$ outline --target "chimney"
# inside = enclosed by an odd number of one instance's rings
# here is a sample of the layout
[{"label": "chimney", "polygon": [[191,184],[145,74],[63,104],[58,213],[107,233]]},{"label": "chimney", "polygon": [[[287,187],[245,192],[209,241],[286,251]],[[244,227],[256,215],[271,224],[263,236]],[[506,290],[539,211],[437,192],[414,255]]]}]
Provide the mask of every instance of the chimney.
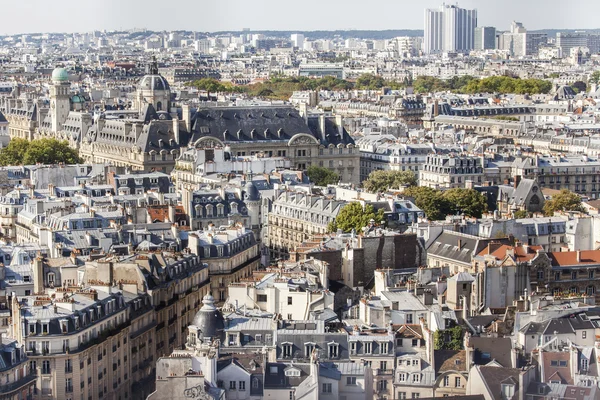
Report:
[{"label": "chimney", "polygon": [[516,175],[514,178],[514,188],[516,189],[518,186],[521,180],[521,176],[520,175]]},{"label": "chimney", "polygon": [[182,118],[185,125],[185,128],[187,132],[191,132],[191,110],[189,104],[183,104],[182,107]]},{"label": "chimney", "polygon": [[459,251],[462,247],[462,243],[461,239],[458,239],[458,245]]},{"label": "chimney", "polygon": [[576,259],[579,264],[581,261],[581,252],[582,251],[578,250],[576,252]]},{"label": "chimney", "polygon": [[43,263],[43,258],[39,254],[33,261],[33,268],[34,290],[34,294],[40,293],[44,293],[44,286]]},{"label": "chimney", "polygon": [[168,209],[168,213],[169,219],[171,223],[175,223],[176,210],[176,206],[169,204]]},{"label": "chimney", "polygon": [[176,116],[173,120],[173,129],[174,139],[177,144],[180,145],[180,140],[181,142],[180,135],[180,131],[179,120]]}]

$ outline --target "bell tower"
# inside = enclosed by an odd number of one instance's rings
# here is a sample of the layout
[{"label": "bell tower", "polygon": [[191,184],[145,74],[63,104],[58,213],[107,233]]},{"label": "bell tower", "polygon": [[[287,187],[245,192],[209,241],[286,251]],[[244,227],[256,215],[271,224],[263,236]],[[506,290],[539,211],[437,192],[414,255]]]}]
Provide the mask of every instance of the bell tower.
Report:
[{"label": "bell tower", "polygon": [[70,111],[70,85],[67,71],[63,68],[56,68],[52,74],[52,84],[50,87],[50,111],[52,126],[52,132],[55,133],[61,130],[63,124],[66,120]]}]

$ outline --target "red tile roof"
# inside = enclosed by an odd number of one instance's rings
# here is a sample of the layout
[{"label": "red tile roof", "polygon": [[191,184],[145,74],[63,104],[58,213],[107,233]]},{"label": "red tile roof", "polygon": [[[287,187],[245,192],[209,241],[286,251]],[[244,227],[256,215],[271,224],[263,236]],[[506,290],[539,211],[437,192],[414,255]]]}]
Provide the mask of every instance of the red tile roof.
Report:
[{"label": "red tile roof", "polygon": [[578,251],[560,252],[553,252],[547,254],[551,258],[553,266],[560,266],[587,265],[600,264],[600,250],[591,250],[587,251],[580,251],[579,262],[578,259]]},{"label": "red tile roof", "polygon": [[481,256],[490,255],[495,257],[496,259],[501,260],[505,259],[509,251],[514,250],[514,253],[516,261],[521,262],[528,261],[534,258],[537,254],[537,250],[543,250],[542,246],[526,246],[522,245],[516,246],[511,246],[507,245],[490,243],[487,247],[482,250],[478,255]]}]

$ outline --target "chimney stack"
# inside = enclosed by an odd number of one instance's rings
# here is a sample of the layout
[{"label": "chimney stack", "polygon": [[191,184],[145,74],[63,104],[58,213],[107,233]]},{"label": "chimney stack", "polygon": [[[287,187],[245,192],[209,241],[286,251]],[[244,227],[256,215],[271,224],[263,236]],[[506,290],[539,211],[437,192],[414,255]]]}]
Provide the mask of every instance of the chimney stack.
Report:
[{"label": "chimney stack", "polygon": [[578,250],[576,252],[576,259],[579,264],[581,261],[581,252],[582,251]]}]

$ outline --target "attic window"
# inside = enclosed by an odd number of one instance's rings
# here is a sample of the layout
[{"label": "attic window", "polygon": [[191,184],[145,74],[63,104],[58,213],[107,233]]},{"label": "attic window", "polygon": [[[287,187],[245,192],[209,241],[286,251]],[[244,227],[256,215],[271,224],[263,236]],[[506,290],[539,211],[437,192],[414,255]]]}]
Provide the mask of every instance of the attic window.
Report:
[{"label": "attic window", "polygon": [[285,376],[298,377],[300,376],[300,371],[296,369],[290,369],[285,372]]}]

